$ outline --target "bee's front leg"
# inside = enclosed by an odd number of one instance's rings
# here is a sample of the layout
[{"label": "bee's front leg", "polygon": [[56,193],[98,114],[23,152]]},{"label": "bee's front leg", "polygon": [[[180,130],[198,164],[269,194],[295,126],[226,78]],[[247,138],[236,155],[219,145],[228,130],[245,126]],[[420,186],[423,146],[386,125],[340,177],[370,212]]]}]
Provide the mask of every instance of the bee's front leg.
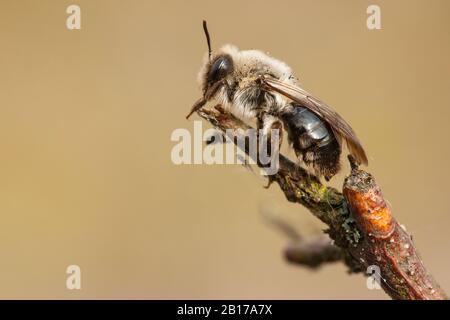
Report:
[{"label": "bee's front leg", "polygon": [[207,88],[204,92],[203,97],[197,100],[192,107],[190,111],[186,117],[186,119],[189,119],[191,115],[195,112],[199,111],[208,101],[212,100],[222,87],[225,87],[228,93],[230,90],[230,88],[228,84],[225,79],[222,80],[217,82],[212,85],[212,86]]}]

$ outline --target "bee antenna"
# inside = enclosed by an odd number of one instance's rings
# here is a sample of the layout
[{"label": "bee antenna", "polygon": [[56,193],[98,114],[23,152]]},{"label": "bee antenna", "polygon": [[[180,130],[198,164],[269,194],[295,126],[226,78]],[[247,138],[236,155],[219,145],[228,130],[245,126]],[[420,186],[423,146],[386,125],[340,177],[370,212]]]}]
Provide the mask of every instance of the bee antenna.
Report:
[{"label": "bee antenna", "polygon": [[203,20],[203,29],[206,37],[208,48],[208,55],[210,60],[211,58],[212,52],[211,47],[211,43],[210,36],[208,31],[207,24],[206,20]]}]

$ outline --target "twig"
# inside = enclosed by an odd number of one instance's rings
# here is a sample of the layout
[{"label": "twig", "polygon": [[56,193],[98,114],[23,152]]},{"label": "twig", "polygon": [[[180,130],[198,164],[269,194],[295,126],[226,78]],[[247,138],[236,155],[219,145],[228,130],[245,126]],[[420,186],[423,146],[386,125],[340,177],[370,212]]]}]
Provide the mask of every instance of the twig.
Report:
[{"label": "twig", "polygon": [[[278,173],[269,177],[269,184],[276,181],[284,193],[288,201],[300,203],[329,227],[326,231],[333,242],[313,243],[304,243],[286,251],[286,256],[290,261],[313,267],[326,262],[341,260],[348,266],[350,272],[366,272],[368,267],[378,266],[380,272],[382,288],[394,299],[446,299],[445,293],[427,272],[408,234],[394,219],[389,208],[383,198],[379,187],[369,173],[359,169],[355,163],[351,161],[352,169],[351,173],[345,180],[342,193],[335,189],[322,184],[320,180],[284,156],[280,155]],[[212,110],[202,109],[196,112],[216,128],[223,132],[228,129],[233,129],[237,133],[250,128],[249,126],[219,107]]]},{"label": "twig", "polygon": [[323,235],[316,237],[313,239],[305,239],[296,229],[292,224],[284,220],[279,216],[275,214],[270,210],[266,208],[262,208],[261,213],[264,219],[272,226],[288,237],[289,242],[284,252],[285,257],[288,262],[295,264],[299,264],[312,269],[316,269],[326,263],[342,261],[344,257],[343,250],[333,244],[333,241],[328,237]]},{"label": "twig", "polygon": [[315,269],[324,264],[343,260],[343,251],[338,247],[332,244],[331,239],[319,238],[308,241],[301,239],[301,240],[288,245],[284,253],[287,261],[295,264],[299,264],[310,268]]}]

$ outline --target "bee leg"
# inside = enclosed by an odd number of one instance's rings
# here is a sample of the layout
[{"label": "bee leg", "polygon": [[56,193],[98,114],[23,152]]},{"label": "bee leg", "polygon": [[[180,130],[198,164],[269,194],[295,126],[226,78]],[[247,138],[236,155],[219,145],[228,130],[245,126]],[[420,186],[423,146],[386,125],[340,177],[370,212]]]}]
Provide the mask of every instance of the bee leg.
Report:
[{"label": "bee leg", "polygon": [[274,181],[276,181],[275,176],[276,175],[268,175],[267,178],[268,178],[267,183],[264,187],[263,185],[263,188],[267,189],[271,186]]},{"label": "bee leg", "polygon": [[224,144],[228,142],[223,134],[218,130],[215,131],[215,132],[207,137],[205,143],[207,145]]},{"label": "bee leg", "polygon": [[271,148],[272,137],[273,139],[272,134],[276,134],[278,139],[278,151],[281,147],[281,146],[283,138],[283,126],[282,122],[275,117],[271,115],[267,114],[264,114],[261,119],[259,117],[257,121],[261,121],[261,123],[257,125],[261,126],[257,129],[262,129],[262,131],[263,135],[267,136],[267,152],[270,153]]},{"label": "bee leg", "polygon": [[[283,126],[280,120],[273,116],[268,114],[263,114],[260,118],[259,116],[257,121],[258,133],[258,149],[261,155],[262,151],[259,147],[265,148],[265,156],[269,157],[270,161],[274,161],[271,159],[278,154],[282,143],[283,133]],[[269,188],[270,186],[275,180],[276,174],[268,174],[268,182],[265,188]],[[265,144],[265,146],[260,146],[259,144],[262,140]],[[262,167],[269,166],[273,163],[268,163]],[[272,143],[278,143],[273,149]],[[264,140],[260,138],[264,136]]]},{"label": "bee leg", "polygon": [[197,100],[192,107],[190,111],[186,117],[188,120],[193,113],[198,111],[203,108],[204,105],[215,96],[218,91],[224,86],[226,87],[228,93],[231,90],[228,84],[225,80],[223,80],[217,82],[207,89],[204,93],[203,97]]}]

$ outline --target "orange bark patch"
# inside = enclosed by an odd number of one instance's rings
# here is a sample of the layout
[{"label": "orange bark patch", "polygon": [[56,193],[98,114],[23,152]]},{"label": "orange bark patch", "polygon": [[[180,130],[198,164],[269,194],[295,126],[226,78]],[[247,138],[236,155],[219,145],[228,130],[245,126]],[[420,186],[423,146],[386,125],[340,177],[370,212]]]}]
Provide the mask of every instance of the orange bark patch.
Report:
[{"label": "orange bark patch", "polygon": [[379,189],[371,190],[367,192],[363,193],[350,189],[344,189],[345,196],[350,205],[352,213],[358,225],[364,233],[379,238],[386,238],[390,236],[394,229],[393,217],[390,209],[384,200]]}]

